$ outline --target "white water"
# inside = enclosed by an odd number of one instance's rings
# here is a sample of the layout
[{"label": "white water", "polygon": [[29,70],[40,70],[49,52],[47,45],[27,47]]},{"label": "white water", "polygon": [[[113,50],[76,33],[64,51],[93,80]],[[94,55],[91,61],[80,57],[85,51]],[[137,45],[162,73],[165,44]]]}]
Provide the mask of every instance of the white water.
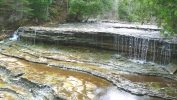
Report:
[{"label": "white water", "polygon": [[130,94],[123,91],[116,89],[118,88],[112,87],[108,87],[106,88],[98,88],[93,91],[96,96],[94,99],[95,100],[137,100],[139,99],[134,96]]},{"label": "white water", "polygon": [[34,45],[36,45],[36,36],[37,32],[36,34],[37,30],[34,30],[34,36],[35,34],[34,41]]},{"label": "white water", "polygon": [[18,40],[19,36],[17,35],[18,31],[18,28],[14,33],[12,37],[10,38],[9,39],[9,40],[14,41]]},{"label": "white water", "polygon": [[[87,37],[93,42],[95,47],[104,47],[107,43],[106,37],[105,39],[104,33],[108,34],[109,32],[112,39],[112,41],[108,41],[109,43],[113,43],[113,46],[114,50],[118,50],[116,52],[122,56],[127,58],[134,62],[142,63],[151,62],[165,65],[169,63],[170,63],[170,59],[172,59],[172,53],[176,55],[176,51],[173,50],[177,49],[172,45],[164,45],[164,48],[161,48],[163,45],[162,41],[167,43],[165,44],[170,44],[170,40],[172,44],[176,44],[177,40],[171,40],[171,38],[164,38],[164,37],[160,35],[159,29],[157,26],[153,25],[140,25],[124,23],[125,24],[117,23],[116,23],[94,22],[96,23],[71,23],[55,25],[54,27],[31,27],[34,31],[34,39],[33,41],[35,46],[36,42],[36,38],[37,30],[46,30],[46,31],[50,30],[55,31],[72,32],[87,32],[91,34],[93,35],[91,36],[93,37]],[[99,34],[92,34],[92,33],[96,33],[96,32]],[[100,33],[104,35],[101,36]],[[57,44],[58,46],[58,41]]]}]

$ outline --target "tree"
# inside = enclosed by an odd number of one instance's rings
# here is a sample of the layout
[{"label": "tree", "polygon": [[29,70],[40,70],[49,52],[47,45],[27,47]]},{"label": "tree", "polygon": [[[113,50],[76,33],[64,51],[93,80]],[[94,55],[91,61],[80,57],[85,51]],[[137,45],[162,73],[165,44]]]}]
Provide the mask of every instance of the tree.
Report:
[{"label": "tree", "polygon": [[12,0],[9,2],[10,6],[10,11],[9,12],[10,16],[8,20],[10,23],[16,22],[17,21],[26,20],[30,13],[31,8],[30,10],[29,6],[29,2],[26,0]]},{"label": "tree", "polygon": [[105,13],[105,11],[107,11],[111,9],[111,6],[113,2],[113,0],[70,0],[69,3],[69,14],[70,14],[74,15],[74,18],[77,19],[80,17],[88,17],[85,19],[87,19],[93,16],[94,17],[101,14]]},{"label": "tree", "polygon": [[124,2],[120,0],[118,4],[118,15],[120,20],[130,20],[129,18],[129,16],[130,18],[128,9],[125,4],[126,3],[122,3]]},{"label": "tree", "polygon": [[[132,6],[133,9],[132,12],[135,15],[131,17],[134,19],[137,19],[143,21],[148,21],[151,17],[155,17],[159,27],[163,27],[162,31],[160,32],[165,36],[174,36],[172,35],[177,34],[177,9],[177,0],[125,0],[128,6]],[[135,6],[133,8],[133,5],[137,5]]]},{"label": "tree", "polygon": [[4,24],[4,19],[6,15],[6,9],[8,2],[7,4],[7,0],[1,0],[0,3],[0,16],[1,14],[0,19],[0,29],[2,29]]},{"label": "tree", "polygon": [[52,0],[29,0],[30,2],[30,6],[32,10],[33,17],[36,18],[45,20],[49,20],[48,7],[52,2]]},{"label": "tree", "polygon": [[28,16],[30,15],[30,11],[29,4],[28,0],[1,0],[0,3],[0,24],[1,28],[4,26],[13,24],[14,23],[21,23],[26,21]]}]

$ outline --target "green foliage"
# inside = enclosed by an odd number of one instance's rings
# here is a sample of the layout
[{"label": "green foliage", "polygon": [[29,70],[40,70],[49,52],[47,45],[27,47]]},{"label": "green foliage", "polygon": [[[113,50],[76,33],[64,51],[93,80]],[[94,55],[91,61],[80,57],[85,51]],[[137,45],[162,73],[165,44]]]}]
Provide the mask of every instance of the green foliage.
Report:
[{"label": "green foliage", "polygon": [[34,9],[32,11],[33,17],[40,19],[47,20],[45,21],[49,20],[48,7],[52,2],[52,0],[28,0],[30,1],[30,5],[31,9]]},{"label": "green foliage", "polygon": [[158,25],[163,27],[163,30],[160,32],[165,36],[174,36],[172,35],[177,34],[177,22],[176,24],[177,18],[177,0],[124,0],[130,8],[131,6],[132,8],[132,18],[136,20],[147,21],[152,17],[155,17],[158,24]]},{"label": "green foliage", "polygon": [[125,3],[122,3],[124,2],[120,0],[118,4],[118,15],[121,20],[130,20],[129,17],[129,12],[127,7]]},{"label": "green foliage", "polygon": [[10,2],[11,6],[10,4],[11,8],[11,11],[14,13],[10,13],[11,15],[9,21],[10,22],[11,22],[19,21],[24,20],[22,21],[27,20],[27,16],[31,15],[30,14],[31,9],[30,9],[28,5],[29,5],[29,2],[26,0],[14,0]]},{"label": "green foliage", "polygon": [[28,17],[30,14],[31,9],[29,8],[29,4],[28,0],[0,0],[0,25],[1,29],[3,29],[1,28],[6,29],[6,26],[10,25],[9,26],[19,27],[18,26],[23,24],[24,23],[28,20]]},{"label": "green foliage", "polygon": [[78,17],[86,17],[88,18],[92,16],[94,17],[101,14],[105,13],[105,11],[110,10],[112,7],[111,6],[113,2],[113,0],[70,0],[69,3],[69,13],[75,15],[76,19]]}]

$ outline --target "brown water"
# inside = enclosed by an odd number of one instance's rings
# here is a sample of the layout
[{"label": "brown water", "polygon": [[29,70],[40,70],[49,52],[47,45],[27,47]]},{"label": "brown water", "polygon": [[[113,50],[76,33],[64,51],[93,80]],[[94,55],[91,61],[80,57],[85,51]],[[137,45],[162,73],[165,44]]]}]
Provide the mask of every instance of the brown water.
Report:
[{"label": "brown water", "polygon": [[153,86],[151,87],[164,88],[170,87],[176,89],[177,89],[177,81],[161,77],[153,76],[148,76],[136,75],[126,74],[122,74],[121,76],[133,82],[148,83],[146,84]]},{"label": "brown water", "polygon": [[126,74],[122,74],[121,76],[127,79],[128,79],[133,82],[158,82],[171,83],[177,83],[177,81],[165,78],[161,77],[153,76],[148,76],[138,75]]},{"label": "brown water", "polygon": [[[57,68],[48,66],[44,64],[32,63],[29,61],[33,61],[48,63],[52,65],[56,65],[58,66],[62,65],[71,66],[79,68],[88,68],[92,70],[96,70],[105,73],[111,73],[129,80],[134,83],[142,83],[146,85],[148,89],[153,88],[164,88],[167,94],[176,96],[176,92],[171,91],[173,88],[176,89],[176,82],[172,80],[160,77],[150,76],[146,76],[131,74],[120,74],[123,72],[120,70],[111,70],[111,66],[105,68],[96,64],[97,62],[102,64],[109,65],[109,63],[114,63],[118,65],[114,67],[119,67],[121,64],[123,70],[125,66],[132,63],[124,61],[119,61],[110,55],[114,54],[106,52],[106,55],[104,50],[98,50],[80,47],[64,47],[66,48],[61,47],[56,49],[52,48],[43,48],[36,46],[33,48],[28,49],[23,47],[18,47],[18,50],[15,49],[15,47],[8,47],[2,52],[8,54],[9,57],[0,55],[0,65],[6,66],[6,68],[13,71],[20,72],[20,71],[26,73],[19,77],[30,79],[29,80],[36,83],[49,85],[53,89],[55,94],[67,99],[68,100],[73,100],[73,98],[76,100],[91,100],[95,97],[98,97],[98,94],[94,94],[93,90],[98,90],[103,87],[104,93],[99,97],[114,97],[119,98],[116,96],[120,96],[123,98],[128,97],[130,98],[126,100],[164,100],[162,99],[145,96],[144,97],[133,95],[129,93],[122,91],[118,89],[112,88],[113,85],[107,81],[92,75],[85,73],[74,71]],[[13,55],[17,57],[21,57],[28,60],[28,61],[22,60],[9,56]],[[140,69],[144,68],[143,71],[149,70],[144,67],[137,67]],[[131,65],[128,69],[135,69]],[[153,69],[154,73],[157,71]],[[44,57],[50,57],[50,59]],[[94,61],[94,64],[90,63]],[[148,66],[149,68],[154,66]],[[36,54],[39,58],[35,56]],[[108,98],[104,100],[109,100]],[[102,99],[97,99],[100,100]]]},{"label": "brown water", "polygon": [[[92,99],[94,98],[94,94],[92,93],[93,89],[98,88],[96,87],[101,87],[110,86],[108,85],[112,84],[107,81],[97,77],[85,73],[67,70],[51,67],[47,66],[43,64],[32,63],[22,60],[13,58],[9,58],[4,56],[1,56],[0,61],[7,61],[3,63],[10,67],[6,67],[11,70],[20,70],[24,72],[25,73],[22,77],[39,83],[44,84],[52,85],[52,87],[55,91],[55,93],[65,98],[72,99],[69,97],[75,97],[77,100],[90,99],[88,98]],[[15,67],[12,67],[13,66]]]},{"label": "brown water", "polygon": [[[14,58],[10,58],[5,56],[0,55],[0,61],[4,61],[3,62],[7,67],[10,70],[19,70],[24,72],[25,74],[22,76],[20,77],[26,78],[30,80],[38,83],[43,84],[51,85],[55,93],[55,94],[59,95],[64,98],[67,98],[67,100],[88,100],[96,98],[100,97],[99,98],[94,100],[109,100],[107,99],[105,98],[113,98],[115,95],[115,98],[110,100],[117,100],[117,96],[122,97],[118,100],[125,100],[122,98],[127,98],[127,100],[163,100],[161,99],[154,98],[148,97],[142,97],[130,94],[126,92],[118,90],[119,89],[113,88],[112,87],[113,85],[107,81],[97,77],[93,76],[89,74],[75,71],[68,70],[57,68],[47,66],[43,64],[32,63],[22,60]],[[99,90],[101,88],[105,89],[104,94],[100,95],[94,93],[93,91],[95,90]],[[8,94],[4,94],[4,96],[9,97]],[[6,84],[6,83],[2,81],[1,84]],[[104,96],[104,99],[100,99],[101,98],[103,98]],[[10,100],[12,99],[8,99],[6,100]]]}]

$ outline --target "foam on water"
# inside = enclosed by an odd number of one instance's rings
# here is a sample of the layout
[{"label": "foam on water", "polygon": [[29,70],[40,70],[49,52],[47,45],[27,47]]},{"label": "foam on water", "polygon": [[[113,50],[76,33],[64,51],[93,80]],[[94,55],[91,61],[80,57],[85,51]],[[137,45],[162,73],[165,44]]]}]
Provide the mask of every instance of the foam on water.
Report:
[{"label": "foam on water", "polygon": [[14,33],[12,37],[10,38],[9,39],[9,40],[14,41],[18,40],[18,36],[19,37],[17,34],[18,32],[18,28]]},{"label": "foam on water", "polygon": [[119,90],[115,87],[109,87],[105,88],[98,88],[94,90],[94,94],[97,96],[93,99],[96,100],[136,100],[138,99],[134,96],[130,94],[123,91]]}]

